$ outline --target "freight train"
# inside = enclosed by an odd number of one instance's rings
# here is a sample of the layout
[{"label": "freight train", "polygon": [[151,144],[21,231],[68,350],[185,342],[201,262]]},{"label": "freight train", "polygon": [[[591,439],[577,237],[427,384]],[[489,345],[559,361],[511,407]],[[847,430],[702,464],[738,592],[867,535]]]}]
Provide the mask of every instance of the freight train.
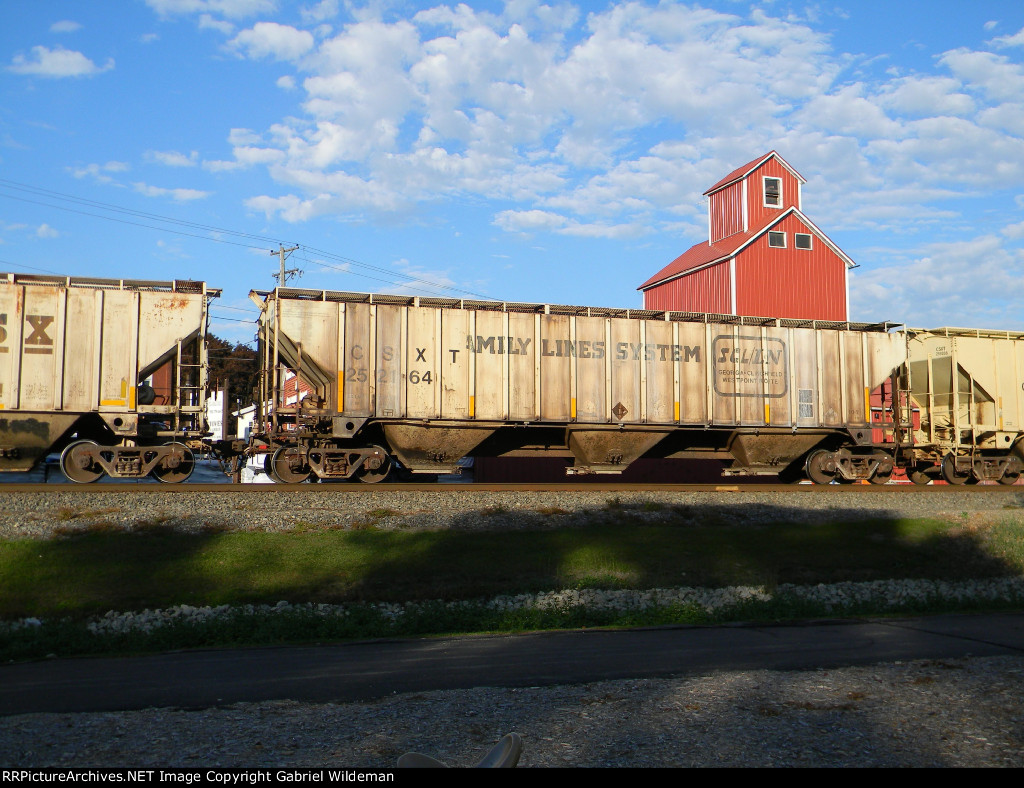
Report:
[{"label": "freight train", "polygon": [[274,481],[384,480],[396,464],[411,473],[454,473],[464,457],[564,457],[575,474],[619,474],[639,457],[725,459],[727,475],[769,475],[790,481],[887,483],[898,469],[921,485],[939,477],[952,484],[1018,481],[1024,466],[1024,333],[957,329],[917,330],[893,324],[844,323],[276,288],[249,294],[261,310],[257,322],[261,381],[255,425],[248,439],[210,441],[203,431],[208,301],[220,292],[201,283],[106,280],[0,274],[0,470],[25,470],[53,451],[61,451],[61,470],[73,481],[151,476],[173,484],[189,477],[197,448],[211,449],[231,465],[258,456]]}]

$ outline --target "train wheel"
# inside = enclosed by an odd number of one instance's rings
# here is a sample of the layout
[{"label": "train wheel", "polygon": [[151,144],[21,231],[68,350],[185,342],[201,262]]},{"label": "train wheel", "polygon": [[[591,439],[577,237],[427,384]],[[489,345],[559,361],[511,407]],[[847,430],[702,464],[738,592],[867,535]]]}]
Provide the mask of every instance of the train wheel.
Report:
[{"label": "train wheel", "polygon": [[1021,478],[1022,472],[1022,467],[1020,461],[1014,457],[1011,456],[1002,476],[998,479],[998,483],[1007,486],[1015,484]]},{"label": "train wheel", "polygon": [[819,449],[808,456],[805,467],[806,472],[811,481],[820,485],[825,485],[830,483],[838,477],[834,469],[830,471],[827,468],[829,452],[823,449]]},{"label": "train wheel", "polygon": [[383,448],[378,446],[371,447],[378,450],[384,457],[377,468],[370,468],[367,464],[370,460],[364,463],[355,474],[356,478],[361,482],[366,483],[378,483],[384,480],[388,475],[392,467],[392,461]]},{"label": "train wheel", "polygon": [[278,479],[273,462],[274,456],[271,452],[264,455],[263,467],[264,465],[264,471],[271,480],[276,483],[283,483],[279,477]]},{"label": "train wheel", "polygon": [[73,482],[82,484],[94,482],[104,475],[102,467],[93,460],[93,452],[98,451],[99,447],[97,443],[87,440],[81,440],[67,446],[61,454],[60,465],[61,470],[66,477]]},{"label": "train wheel", "polygon": [[962,475],[957,472],[955,465],[955,455],[949,453],[943,460],[941,464],[941,474],[943,479],[951,485],[965,485],[971,477],[968,475]]},{"label": "train wheel", "polygon": [[311,470],[299,448],[293,447],[282,447],[274,452],[272,460],[272,471],[271,475],[274,480],[281,483],[302,483],[309,478]]},{"label": "train wheel", "polygon": [[883,485],[888,483],[893,475],[891,470],[887,473],[875,473],[868,479],[869,483],[877,485]]},{"label": "train wheel", "polygon": [[932,479],[928,474],[921,470],[917,469],[912,469],[907,474],[910,481],[919,486],[924,486],[930,483]]},{"label": "train wheel", "polygon": [[173,442],[165,445],[172,450],[149,473],[162,483],[177,484],[186,481],[192,474],[195,468],[195,460],[192,451],[184,444]]}]

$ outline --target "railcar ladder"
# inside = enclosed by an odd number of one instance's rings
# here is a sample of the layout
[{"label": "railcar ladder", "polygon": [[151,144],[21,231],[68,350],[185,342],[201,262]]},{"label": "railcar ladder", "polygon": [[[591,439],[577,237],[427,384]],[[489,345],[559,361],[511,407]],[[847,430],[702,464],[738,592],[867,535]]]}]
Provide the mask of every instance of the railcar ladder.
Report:
[{"label": "railcar ladder", "polygon": [[[203,366],[201,359],[197,359],[198,363],[183,363],[183,342],[179,339],[176,344],[176,364],[175,399],[174,431],[179,433],[182,429],[183,414],[198,414],[203,410],[200,393],[202,389],[202,377],[199,373]],[[194,385],[187,385],[188,376],[183,373],[184,370],[196,370],[194,377]],[[190,425],[195,426],[196,419],[194,415],[188,419]]]}]

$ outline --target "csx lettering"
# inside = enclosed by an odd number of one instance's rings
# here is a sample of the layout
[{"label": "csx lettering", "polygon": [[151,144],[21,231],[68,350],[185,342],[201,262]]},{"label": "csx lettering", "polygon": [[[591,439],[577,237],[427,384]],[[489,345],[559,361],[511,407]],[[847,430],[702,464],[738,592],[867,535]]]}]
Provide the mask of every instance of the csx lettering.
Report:
[{"label": "csx lettering", "polygon": [[32,328],[32,332],[25,341],[25,345],[53,345],[53,340],[46,334],[46,329],[54,320],[54,316],[44,315],[26,315],[26,320]]}]

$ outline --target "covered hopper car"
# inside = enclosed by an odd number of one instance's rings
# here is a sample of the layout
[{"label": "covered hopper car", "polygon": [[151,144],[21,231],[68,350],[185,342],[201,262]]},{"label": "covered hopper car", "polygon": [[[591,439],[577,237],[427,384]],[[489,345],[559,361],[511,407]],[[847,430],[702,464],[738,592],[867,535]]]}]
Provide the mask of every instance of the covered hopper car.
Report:
[{"label": "covered hopper car", "polygon": [[52,451],[61,451],[61,470],[71,481],[87,483],[106,475],[117,478],[138,478],[151,475],[164,482],[176,483],[187,479],[195,465],[191,447],[200,445],[205,429],[207,301],[221,292],[194,281],[148,281],[0,274],[0,471],[26,471]]},{"label": "covered hopper car", "polygon": [[[268,404],[256,432],[266,451],[267,472],[278,481],[299,482],[308,478],[382,480],[394,459],[411,472],[452,473],[463,456],[566,456],[572,458],[571,473],[618,473],[640,456],[729,458],[731,473],[802,476],[807,458],[824,451],[813,466],[817,478],[888,480],[898,456],[872,426],[871,394],[886,383],[892,388],[906,362],[907,337],[884,324],[831,323],[534,304],[454,300],[280,288],[250,294],[260,307],[259,334],[264,380],[262,401]],[[310,392],[299,400],[294,374]]]},{"label": "covered hopper car", "polygon": [[907,329],[908,362],[903,370],[903,386],[921,416],[902,450],[901,461],[906,465],[911,479],[921,484],[939,476],[950,484],[974,483],[981,480],[994,480],[1006,485],[1016,483],[1024,469],[1024,333],[954,328],[928,330]]}]

